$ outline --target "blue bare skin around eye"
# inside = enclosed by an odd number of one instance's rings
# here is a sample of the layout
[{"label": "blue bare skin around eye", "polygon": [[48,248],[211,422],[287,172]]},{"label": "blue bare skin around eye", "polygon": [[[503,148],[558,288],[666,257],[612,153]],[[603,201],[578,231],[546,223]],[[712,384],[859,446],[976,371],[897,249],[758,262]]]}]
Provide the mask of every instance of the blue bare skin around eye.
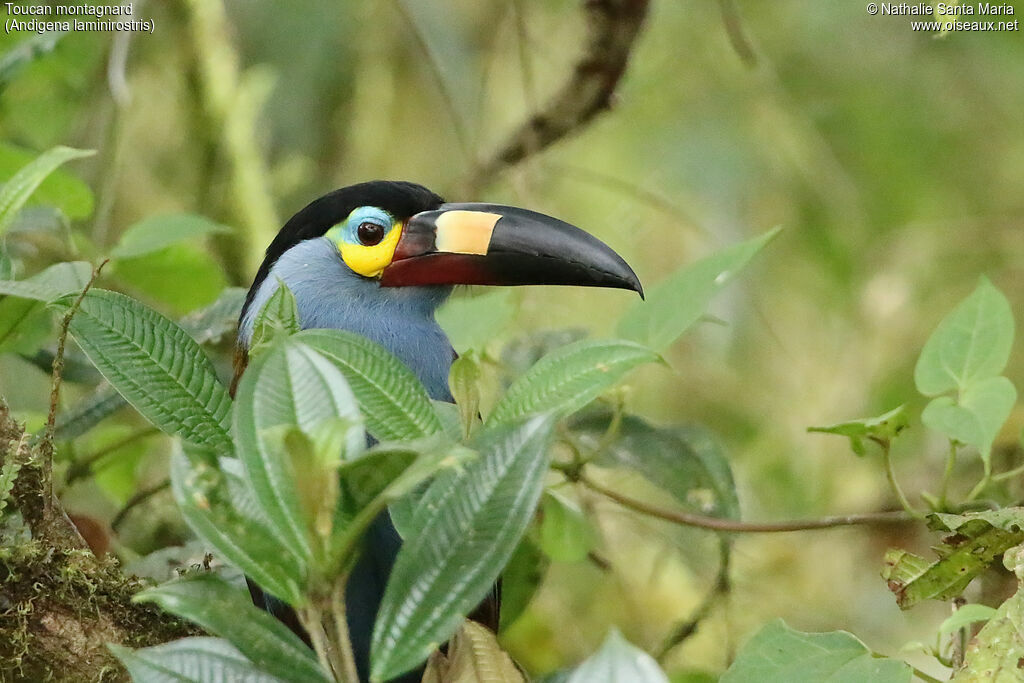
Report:
[{"label": "blue bare skin around eye", "polygon": [[384,228],[386,232],[390,230],[394,224],[394,220],[391,215],[379,208],[366,206],[358,208],[352,212],[344,222],[338,226],[342,229],[343,239],[352,244],[360,244],[356,232],[357,228],[361,223],[369,221],[377,224]]},{"label": "blue bare skin around eye", "polygon": [[295,296],[303,329],[324,328],[348,330],[378,343],[404,362],[422,382],[432,399],[452,402],[447,380],[454,353],[449,341],[434,317],[435,309],[450,295],[451,287],[445,286],[391,288],[381,287],[378,280],[357,275],[346,266],[333,242],[324,236],[301,242],[280,257],[258,289],[239,330],[239,341],[248,345],[256,315],[278,286],[278,280],[284,281]]}]

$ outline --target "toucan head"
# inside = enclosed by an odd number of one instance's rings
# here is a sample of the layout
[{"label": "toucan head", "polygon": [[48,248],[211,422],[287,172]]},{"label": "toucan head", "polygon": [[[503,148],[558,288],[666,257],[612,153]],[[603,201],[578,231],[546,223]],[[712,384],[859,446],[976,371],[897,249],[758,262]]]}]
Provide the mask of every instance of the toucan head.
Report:
[{"label": "toucan head", "polygon": [[575,285],[629,289],[643,295],[640,281],[627,263],[600,240],[566,222],[529,210],[489,203],[445,203],[441,197],[419,185],[407,182],[373,181],[341,188],[315,200],[292,217],[270,244],[241,314],[244,320],[258,290],[284,254],[309,240],[320,239],[352,276],[384,289],[466,284],[479,285]]}]

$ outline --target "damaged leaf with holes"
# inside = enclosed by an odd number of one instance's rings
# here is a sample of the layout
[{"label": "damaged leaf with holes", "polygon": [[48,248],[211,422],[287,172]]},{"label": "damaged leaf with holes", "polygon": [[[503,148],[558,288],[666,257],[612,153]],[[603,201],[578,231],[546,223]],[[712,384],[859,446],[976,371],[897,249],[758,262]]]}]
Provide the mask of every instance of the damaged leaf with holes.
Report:
[{"label": "damaged leaf with holes", "polygon": [[939,559],[931,561],[901,549],[891,549],[886,553],[882,575],[902,610],[928,599],[947,600],[960,595],[970,582],[1010,548],[1024,542],[1024,508],[1014,507],[1000,510],[957,515],[936,513],[929,516],[928,524],[934,530],[948,533],[934,549]]}]

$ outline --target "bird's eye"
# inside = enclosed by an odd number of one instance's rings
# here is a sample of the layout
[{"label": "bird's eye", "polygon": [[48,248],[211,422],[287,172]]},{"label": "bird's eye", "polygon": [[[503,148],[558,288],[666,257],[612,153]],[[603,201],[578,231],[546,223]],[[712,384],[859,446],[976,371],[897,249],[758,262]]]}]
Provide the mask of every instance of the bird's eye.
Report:
[{"label": "bird's eye", "polygon": [[385,236],[385,228],[377,223],[366,221],[359,224],[357,228],[357,236],[361,244],[365,246],[373,246],[379,244]]}]

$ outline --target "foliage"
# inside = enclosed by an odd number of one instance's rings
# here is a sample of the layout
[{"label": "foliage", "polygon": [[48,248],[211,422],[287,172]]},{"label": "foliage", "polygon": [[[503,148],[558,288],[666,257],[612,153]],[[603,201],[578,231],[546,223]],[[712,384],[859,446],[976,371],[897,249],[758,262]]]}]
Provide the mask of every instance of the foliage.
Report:
[{"label": "foliage", "polygon": [[[473,175],[517,115],[535,124],[561,67],[578,58],[571,28],[580,20],[574,3],[400,3],[363,8],[314,3],[287,18],[271,3],[216,3],[145,7],[157,20],[157,35],[43,34],[0,36],[0,131],[0,391],[33,428],[44,424],[57,326],[103,258],[112,258],[71,319],[55,439],[54,486],[68,510],[113,534],[122,560],[196,536],[216,561],[241,571],[334,639],[340,587],[369,521],[387,509],[407,541],[376,636],[375,670],[383,677],[415,665],[450,636],[449,656],[431,655],[438,675],[463,675],[507,647],[532,675],[580,663],[566,678],[677,680],[734,680],[909,679],[914,671],[843,632],[801,633],[772,621],[729,658],[744,633],[779,615],[805,628],[851,630],[892,654],[906,638],[936,639],[929,658],[907,659],[931,674],[1012,676],[1020,654],[1021,598],[999,588],[1021,538],[1020,354],[1014,354],[1019,178],[1023,70],[1013,35],[913,34],[900,25],[790,3],[677,5],[656,3],[610,114],[486,188]],[[585,226],[628,257],[647,286],[647,302],[551,288],[459,292],[438,314],[460,356],[449,380],[456,407],[432,402],[407,367],[359,336],[301,328],[291,294],[282,286],[257,318],[251,365],[233,401],[226,388],[235,323],[250,277],[284,209],[334,187],[371,176],[421,178],[454,201],[484,199],[535,206]],[[313,680],[344,675],[329,646],[313,657],[224,580],[201,574],[143,594],[215,635],[135,650],[112,646],[137,680]],[[748,541],[741,531],[780,530],[789,523],[747,521],[867,510],[863,532]],[[501,573],[505,598],[500,646],[463,617]],[[822,45],[819,34],[871,37],[878,49],[851,62],[841,44]],[[0,466],[0,533],[7,529],[16,463]],[[933,93],[960,87],[969,64],[973,96],[939,101]],[[710,540],[680,522],[736,531]],[[451,540],[447,548],[426,547],[424,530]],[[953,613],[927,601],[970,602]],[[455,566],[471,566],[472,580],[460,581]],[[759,267],[751,278],[735,277],[751,261]],[[748,229],[782,222],[785,232]],[[587,28],[604,3],[589,4]],[[896,599],[879,608],[887,583]]]}]

